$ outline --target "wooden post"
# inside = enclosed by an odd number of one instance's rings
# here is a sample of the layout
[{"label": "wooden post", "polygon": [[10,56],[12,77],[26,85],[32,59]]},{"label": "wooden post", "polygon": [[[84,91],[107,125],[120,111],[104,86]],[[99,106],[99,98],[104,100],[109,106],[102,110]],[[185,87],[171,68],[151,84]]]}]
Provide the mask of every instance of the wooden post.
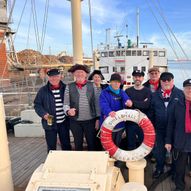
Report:
[{"label": "wooden post", "polygon": [[1,93],[0,96],[0,184],[1,190],[6,191],[13,191],[13,185],[11,169],[11,163],[9,153],[7,135],[5,121],[5,113],[4,108],[3,97]]},{"label": "wooden post", "polygon": [[126,164],[129,169],[129,182],[135,182],[140,183],[144,185],[144,169],[146,166],[146,160],[144,159],[142,159],[138,161],[132,161],[134,162],[128,161],[127,160]]}]

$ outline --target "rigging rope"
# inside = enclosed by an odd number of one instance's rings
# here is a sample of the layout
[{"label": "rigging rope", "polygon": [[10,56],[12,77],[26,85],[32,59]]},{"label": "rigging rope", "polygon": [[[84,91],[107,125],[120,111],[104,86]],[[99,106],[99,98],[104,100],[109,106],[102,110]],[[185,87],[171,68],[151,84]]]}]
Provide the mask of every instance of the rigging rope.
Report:
[{"label": "rigging rope", "polygon": [[156,2],[154,3],[154,0],[152,0],[154,4],[155,4],[155,7],[158,11],[160,15],[167,27],[167,28],[173,36],[175,40],[179,46],[184,55],[187,59],[189,59],[187,55],[182,47],[180,43],[176,37],[174,33],[169,25],[166,20],[164,14],[161,10],[158,4],[158,7]]},{"label": "rigging rope", "polygon": [[92,52],[93,64],[95,70],[95,62],[93,54],[93,38],[92,27],[92,23],[91,10],[91,0],[88,0],[89,7],[89,11],[90,25],[90,31],[91,45],[91,50]]},{"label": "rigging rope", "polygon": [[168,38],[163,29],[160,23],[159,22],[159,21],[156,16],[153,10],[148,1],[149,0],[146,0],[146,1],[151,12],[154,17],[162,32],[169,44],[171,48],[177,59],[179,59],[179,58],[176,52]]}]

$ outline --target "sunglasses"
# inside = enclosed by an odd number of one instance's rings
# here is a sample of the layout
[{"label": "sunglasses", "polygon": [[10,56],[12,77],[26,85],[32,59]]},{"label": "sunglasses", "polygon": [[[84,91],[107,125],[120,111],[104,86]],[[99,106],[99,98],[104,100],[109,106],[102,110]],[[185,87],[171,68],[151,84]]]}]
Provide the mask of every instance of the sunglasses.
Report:
[{"label": "sunglasses", "polygon": [[161,79],[161,81],[165,82],[168,81],[169,82],[173,79],[169,78],[163,78],[165,79]]}]

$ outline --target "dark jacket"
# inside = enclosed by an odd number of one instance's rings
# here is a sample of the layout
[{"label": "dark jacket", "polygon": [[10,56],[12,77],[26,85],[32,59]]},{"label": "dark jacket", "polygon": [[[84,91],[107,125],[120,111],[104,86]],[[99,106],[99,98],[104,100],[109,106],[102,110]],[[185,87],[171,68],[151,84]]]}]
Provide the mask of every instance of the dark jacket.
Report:
[{"label": "dark jacket", "polygon": [[[56,122],[57,121],[53,120],[53,125],[48,127],[47,122],[43,117],[45,114],[49,113],[49,114],[54,116],[54,119],[56,119],[55,101],[54,95],[53,94],[51,90],[51,84],[48,82],[45,86],[41,87],[36,96],[34,102],[34,108],[36,112],[42,119],[42,124],[43,128],[47,130],[52,129],[56,129],[57,127]],[[62,101],[63,103],[64,99],[64,94],[66,85],[62,82],[60,82],[60,93]]]},{"label": "dark jacket", "polygon": [[[119,94],[115,94],[107,87],[106,89],[102,90],[99,100],[100,108],[101,111],[100,124],[102,124],[104,120],[109,114],[112,111],[117,111],[126,108],[125,102],[129,99],[128,95],[122,90],[120,88],[120,92]],[[122,125],[124,128],[124,124],[121,124],[121,123],[117,125],[116,128],[120,128]]]},{"label": "dark jacket", "polygon": [[172,112],[169,116],[169,117],[166,134],[166,138],[165,140],[166,144],[172,144],[174,148],[183,152],[191,152],[191,133],[185,133],[185,115],[186,109],[185,100],[181,101],[182,100],[177,100],[173,106]]},{"label": "dark jacket", "polygon": [[183,100],[184,98],[184,96],[183,91],[175,87],[173,87],[171,95],[169,101],[168,105],[166,108],[165,106],[163,98],[161,89],[152,94],[151,107],[149,111],[148,116],[151,120],[154,126],[156,131],[166,131],[167,125],[168,117],[173,111],[175,102],[178,100]]}]

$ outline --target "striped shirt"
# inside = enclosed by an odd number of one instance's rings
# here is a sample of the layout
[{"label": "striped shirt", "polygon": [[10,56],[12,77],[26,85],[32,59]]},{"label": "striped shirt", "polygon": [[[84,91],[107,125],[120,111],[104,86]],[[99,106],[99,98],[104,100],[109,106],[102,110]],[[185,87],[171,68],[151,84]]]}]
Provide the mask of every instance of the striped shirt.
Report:
[{"label": "striped shirt", "polygon": [[55,102],[56,118],[56,123],[61,123],[65,120],[65,116],[63,108],[63,103],[60,95],[60,91],[59,89],[57,90],[52,90],[53,96],[54,94]]}]

